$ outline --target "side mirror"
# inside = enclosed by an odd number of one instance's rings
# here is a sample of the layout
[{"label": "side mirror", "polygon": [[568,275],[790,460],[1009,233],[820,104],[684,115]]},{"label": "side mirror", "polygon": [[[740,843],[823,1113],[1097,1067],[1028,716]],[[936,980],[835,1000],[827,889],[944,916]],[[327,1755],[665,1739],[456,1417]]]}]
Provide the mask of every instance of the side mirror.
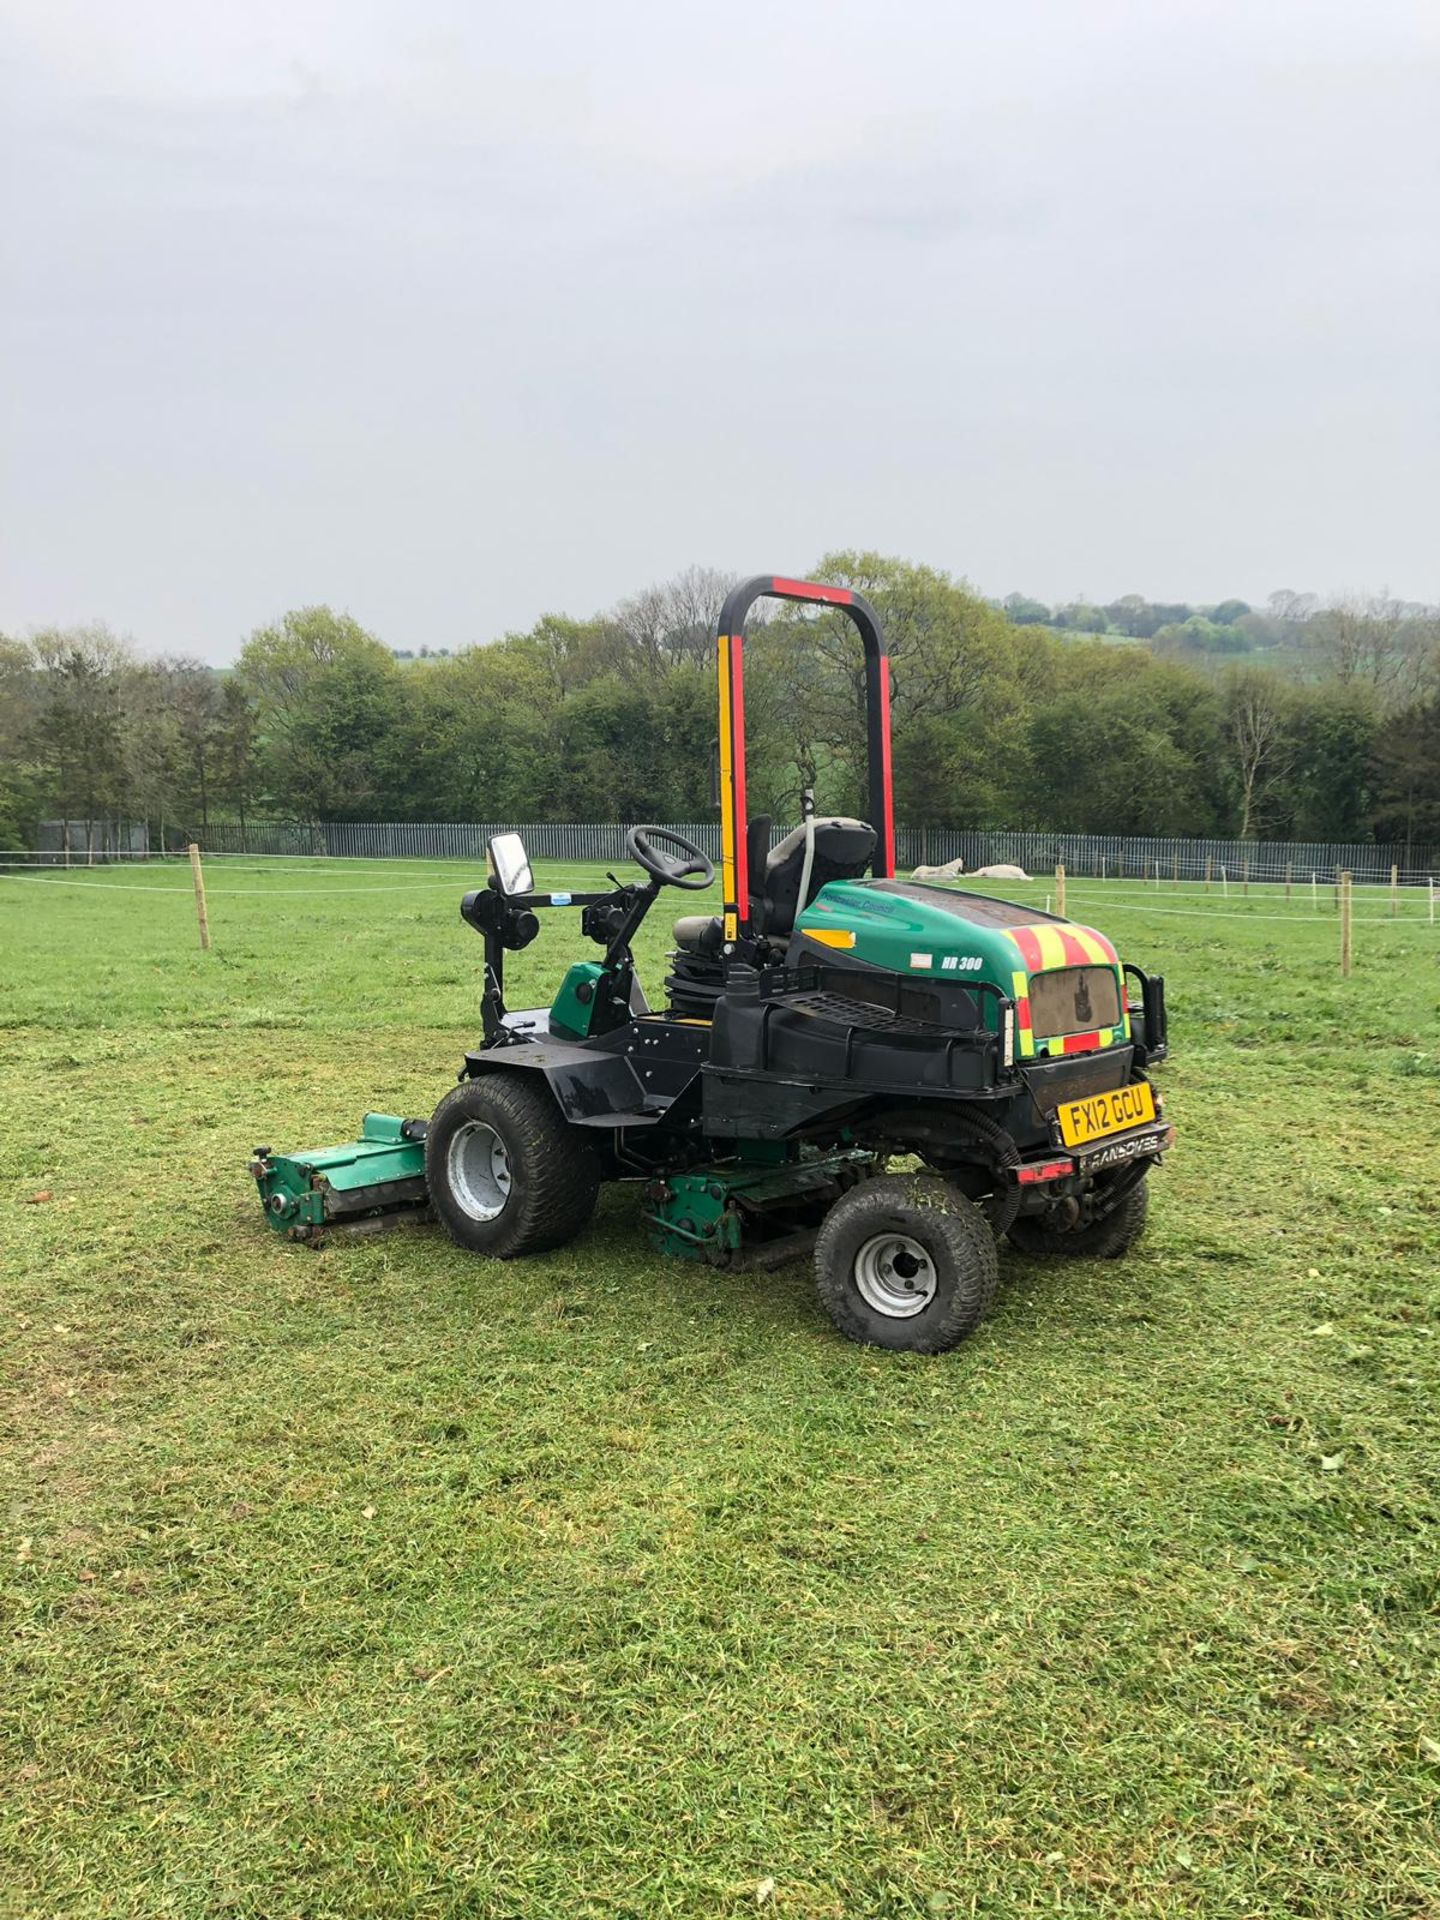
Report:
[{"label": "side mirror", "polygon": [[533,892],[535,884],[532,868],[521,836],[517,833],[507,833],[491,837],[487,849],[487,864],[501,894],[510,897]]}]

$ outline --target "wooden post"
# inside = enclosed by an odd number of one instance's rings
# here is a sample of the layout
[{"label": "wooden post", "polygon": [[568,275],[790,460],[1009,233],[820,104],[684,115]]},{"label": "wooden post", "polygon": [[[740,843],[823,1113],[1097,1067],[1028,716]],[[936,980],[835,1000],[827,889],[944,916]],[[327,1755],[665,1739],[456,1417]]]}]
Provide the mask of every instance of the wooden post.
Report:
[{"label": "wooden post", "polygon": [[1066,917],[1066,869],[1063,862],[1058,862],[1055,869],[1055,889],[1056,911],[1061,918]]},{"label": "wooden post", "polygon": [[1312,869],[1312,911],[1318,912],[1318,874]]},{"label": "wooden post", "polygon": [[1178,850],[1172,850],[1172,884],[1178,887],[1179,881],[1179,863]]},{"label": "wooden post", "polygon": [[1243,882],[1242,890],[1244,895],[1248,897],[1250,873],[1250,860],[1248,854],[1244,857],[1242,866]]},{"label": "wooden post", "polygon": [[1293,862],[1287,860],[1285,872],[1285,896],[1287,903],[1291,900],[1292,892]]},{"label": "wooden post", "polygon": [[211,945],[200,846],[191,840],[188,847],[193,880],[201,949],[208,952]]},{"label": "wooden post", "polygon": [[1228,899],[1228,876],[1225,864],[1221,862],[1220,869],[1220,876],[1222,888],[1222,896]]},{"label": "wooden post", "polygon": [[1391,892],[1390,896],[1391,916],[1395,917],[1398,913],[1398,865],[1392,863],[1391,870]]},{"label": "wooden post", "polygon": [[1341,971],[1343,977],[1348,978],[1351,972],[1352,954],[1351,873],[1347,870],[1340,874]]},{"label": "wooden post", "polygon": [[1105,879],[1106,865],[1105,857],[1102,853],[1100,857],[1099,870],[1099,877],[1102,881]]},{"label": "wooden post", "polygon": [[1433,875],[1428,881],[1429,893],[1429,921],[1432,927],[1435,923],[1436,883]]},{"label": "wooden post", "polygon": [[1206,855],[1204,888],[1207,893],[1211,890],[1213,865],[1213,856]]}]

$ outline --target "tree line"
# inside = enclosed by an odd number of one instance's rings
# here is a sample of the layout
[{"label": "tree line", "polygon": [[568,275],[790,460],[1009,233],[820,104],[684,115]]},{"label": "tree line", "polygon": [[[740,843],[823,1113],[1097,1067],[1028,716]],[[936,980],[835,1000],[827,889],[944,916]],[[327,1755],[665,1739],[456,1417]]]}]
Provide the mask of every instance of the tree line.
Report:
[{"label": "tree line", "polygon": [[[143,655],[102,626],[42,630],[23,640],[0,638],[0,847],[32,846],[40,820],[148,822],[154,840],[204,834],[212,822],[382,820],[701,820],[709,815],[715,730],[714,627],[730,576],[697,567],[586,620],[548,614],[527,631],[453,652],[396,652],[349,615],[320,606],[296,610],[250,634],[233,669]],[[1097,611],[1110,634],[1118,608],[1132,620],[1123,646],[1080,623],[1027,618],[1032,604],[992,603],[943,571],[876,554],[847,552],[822,557],[814,576],[859,588],[877,604],[891,646],[897,816],[909,826],[1415,842],[1440,841],[1440,624],[1432,612],[1382,599],[1333,601],[1275,595],[1262,616],[1237,601],[1202,610],[1127,600]],[[808,789],[826,811],[865,809],[860,649],[843,615],[787,605],[771,608],[746,652],[750,809],[793,821]],[[1172,634],[1195,620],[1272,637],[1240,659],[1198,660]],[[1276,671],[1266,654],[1294,652],[1302,628],[1306,672]]]}]

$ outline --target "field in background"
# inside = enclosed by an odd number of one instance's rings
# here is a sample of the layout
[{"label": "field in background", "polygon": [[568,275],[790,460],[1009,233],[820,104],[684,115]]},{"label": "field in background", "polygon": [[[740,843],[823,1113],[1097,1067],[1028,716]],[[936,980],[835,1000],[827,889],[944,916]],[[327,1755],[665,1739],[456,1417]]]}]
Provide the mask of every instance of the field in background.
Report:
[{"label": "field in background", "polygon": [[[1421,895],[1356,894],[1355,974],[1343,982],[1329,901],[1071,881],[1068,908],[1169,979],[1175,1058],[1161,1073],[1182,1142],[1156,1183],[1152,1233],[1133,1262],[1046,1267],[1007,1256],[995,1315],[971,1344],[938,1361],[880,1355],[841,1343],[813,1299],[808,1268],[729,1279],[647,1255],[631,1190],[610,1192],[591,1233],[555,1257],[486,1267],[426,1228],[309,1254],[269,1235],[243,1167],[252,1144],[313,1145],[349,1137],[364,1109],[427,1113],[476,1030],[480,945],[455,911],[472,865],[211,861],[212,954],[198,953],[187,871],[166,866],[0,881],[0,1218],[6,1286],[3,1581],[13,1636],[0,1819],[9,1896],[30,1915],[702,1915],[756,1910],[811,1916],[964,1914],[1429,1915],[1440,1909],[1435,1438],[1440,1221],[1432,1164],[1440,1116],[1440,943]],[[512,1004],[548,999],[579,928],[558,913],[512,968]],[[658,998],[670,900],[660,902],[640,956]],[[1043,904],[1051,880],[996,891]]]}]

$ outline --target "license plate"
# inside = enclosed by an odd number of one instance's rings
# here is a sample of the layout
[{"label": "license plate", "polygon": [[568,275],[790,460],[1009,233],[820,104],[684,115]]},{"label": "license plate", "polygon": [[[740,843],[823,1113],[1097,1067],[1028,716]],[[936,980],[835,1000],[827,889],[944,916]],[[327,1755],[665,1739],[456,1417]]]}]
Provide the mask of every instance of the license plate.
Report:
[{"label": "license plate", "polygon": [[1116,1090],[1061,1104],[1055,1110],[1065,1146],[1076,1147],[1147,1124],[1156,1118],[1154,1091],[1148,1083],[1140,1082]]}]

